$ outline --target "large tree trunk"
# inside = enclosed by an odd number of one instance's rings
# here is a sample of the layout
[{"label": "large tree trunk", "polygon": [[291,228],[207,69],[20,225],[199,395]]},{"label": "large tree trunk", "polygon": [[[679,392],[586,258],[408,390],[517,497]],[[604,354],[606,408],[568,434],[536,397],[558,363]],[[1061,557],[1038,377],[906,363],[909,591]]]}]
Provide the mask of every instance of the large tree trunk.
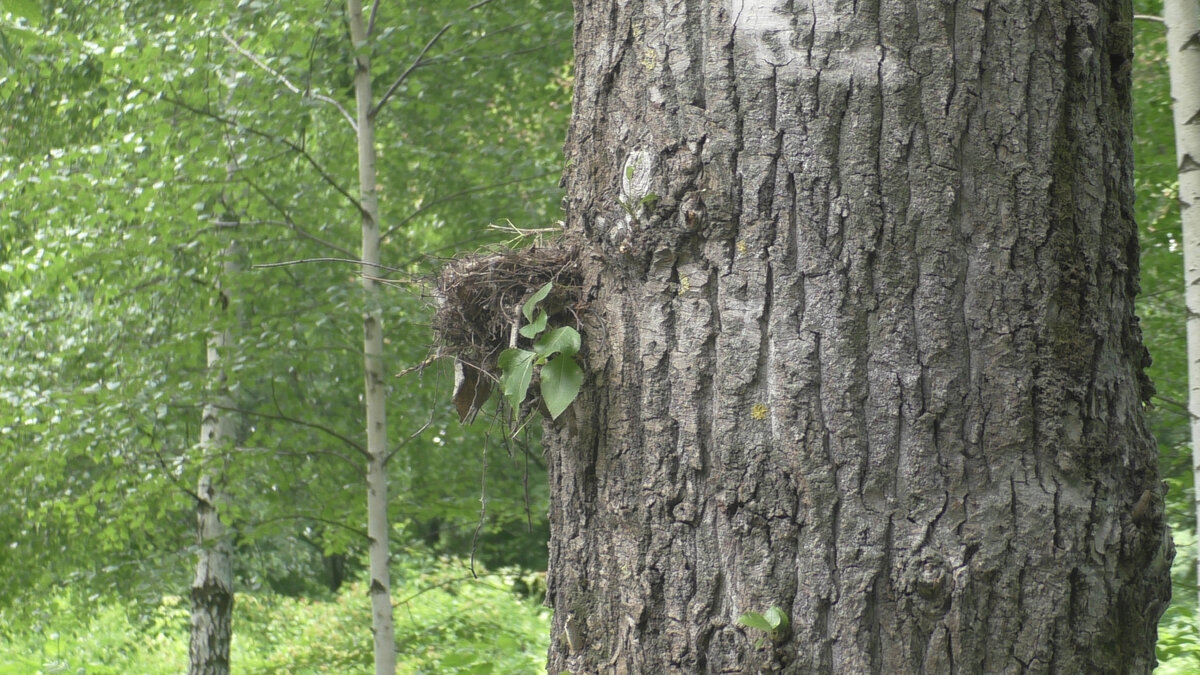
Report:
[{"label": "large tree trunk", "polygon": [[361,217],[364,357],[364,396],[368,460],[366,474],[367,489],[368,547],[370,582],[369,593],[372,605],[375,675],[390,675],[395,672],[395,638],[390,594],[387,447],[382,324],[382,316],[378,306],[378,287],[374,280],[378,274],[380,259],[379,209],[376,188],[376,162],[370,51],[361,0],[348,0],[348,19],[355,56],[356,119]]},{"label": "large tree trunk", "polygon": [[[1185,299],[1187,310],[1187,336],[1189,404],[1195,478],[1200,479],[1200,208],[1190,208],[1200,204],[1200,7],[1195,0],[1164,0],[1164,17],[1167,30],[1168,60],[1174,109],[1174,127],[1177,151],[1185,276]],[[1200,498],[1196,498],[1197,517],[1200,523]]]},{"label": "large tree trunk", "polygon": [[[1170,541],[1163,521],[1156,449],[1143,419],[1145,353],[1133,309],[1138,267],[1137,231],[1132,216],[1130,101],[1131,9],[1128,2],[1067,0],[797,2],[781,0],[594,2],[576,0],[576,105],[567,148],[568,234],[584,242],[591,316],[584,339],[591,376],[570,420],[547,430],[552,495],[549,600],[555,610],[551,673],[1149,673],[1154,664],[1155,623],[1169,595]],[[782,608],[791,625],[772,634],[738,624],[740,615]]]}]

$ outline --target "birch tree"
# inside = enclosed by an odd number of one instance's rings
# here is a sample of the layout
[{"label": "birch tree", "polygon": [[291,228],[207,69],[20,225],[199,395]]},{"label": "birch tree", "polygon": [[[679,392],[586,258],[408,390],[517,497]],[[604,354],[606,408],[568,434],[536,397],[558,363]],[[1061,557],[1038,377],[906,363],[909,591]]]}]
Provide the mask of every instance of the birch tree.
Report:
[{"label": "birch tree", "polygon": [[578,2],[576,6],[576,88],[566,171],[568,235],[581,242],[591,317],[583,332],[590,377],[572,411],[546,430],[552,498],[548,602],[555,610],[549,672],[664,673],[773,672],[806,673],[1149,673],[1154,667],[1155,624],[1169,596],[1170,537],[1164,522],[1155,445],[1144,421],[1146,355],[1133,309],[1138,267],[1130,150],[1131,7],[1120,0],[1009,0],[989,3],[895,2]]},{"label": "birch tree", "polygon": [[362,238],[361,259],[362,263],[364,364],[367,452],[368,550],[376,675],[389,675],[395,672],[395,650],[389,574],[388,478],[386,465],[388,456],[385,402],[382,317],[377,307],[378,288],[374,280],[378,275],[380,256],[379,210],[376,189],[376,166],[371,64],[367,28],[361,0],[348,0],[348,19],[355,57],[354,74],[359,190]]},{"label": "birch tree", "polygon": [[[218,288],[213,306],[215,328],[208,342],[206,361],[210,379],[209,402],[203,409],[199,450],[205,469],[199,478],[195,495],[196,502],[198,558],[191,588],[191,619],[189,675],[228,675],[231,671],[232,616],[234,599],[233,560],[233,534],[222,520],[226,505],[225,482],[229,467],[229,453],[236,442],[238,424],[230,389],[230,350],[235,346],[230,329],[225,324],[233,298],[227,288]],[[226,259],[222,276],[225,283],[239,271],[236,245],[231,244],[225,252]]]},{"label": "birch tree", "polygon": [[[1200,212],[1190,207],[1200,202],[1200,6],[1193,0],[1165,0],[1164,5],[1164,18],[1167,30],[1167,42],[1179,179],[1179,203],[1181,211],[1185,282],[1185,301],[1187,309],[1187,333],[1189,408],[1192,437],[1194,473],[1200,479]],[[1200,500],[1196,501],[1196,510],[1200,516]]]},{"label": "birch tree", "polygon": [[[220,229],[233,233],[220,257],[220,274],[216,277],[215,294],[210,304],[213,329],[207,342],[206,360],[208,382],[207,401],[203,407],[198,448],[202,468],[194,497],[196,504],[198,557],[191,589],[192,607],[188,675],[228,675],[231,671],[232,620],[234,600],[234,560],[233,533],[226,523],[229,498],[226,485],[230,472],[232,451],[237,442],[239,420],[231,390],[232,352],[236,344],[231,329],[235,322],[233,287],[242,268],[236,236],[237,216],[230,204],[231,188],[236,178],[238,150],[230,133],[225,138],[229,153],[225,171],[225,188],[218,201],[221,211],[213,220]],[[237,78],[229,77],[224,108],[231,109],[237,88]]]}]

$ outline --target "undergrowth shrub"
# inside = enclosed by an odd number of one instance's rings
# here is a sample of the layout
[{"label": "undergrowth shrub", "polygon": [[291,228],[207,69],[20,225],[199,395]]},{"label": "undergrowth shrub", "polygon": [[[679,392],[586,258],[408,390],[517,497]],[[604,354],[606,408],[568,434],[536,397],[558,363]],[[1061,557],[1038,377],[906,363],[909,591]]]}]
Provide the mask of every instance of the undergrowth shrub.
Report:
[{"label": "undergrowth shrub", "polygon": [[[535,601],[512,592],[529,577],[516,570],[503,570],[474,578],[459,560],[429,558],[398,563],[393,573],[398,674],[504,675],[544,673],[549,630],[549,611]],[[186,671],[188,655],[189,601],[184,597],[167,595],[151,608],[107,598],[82,599],[68,588],[47,596],[44,607],[23,616],[34,616],[33,624],[17,625],[0,609],[0,671],[0,675],[67,673],[74,675],[173,675]],[[373,664],[370,607],[364,581],[348,583],[334,599],[317,601],[265,593],[239,594],[234,603],[233,672],[293,674],[340,673],[371,673]]]}]

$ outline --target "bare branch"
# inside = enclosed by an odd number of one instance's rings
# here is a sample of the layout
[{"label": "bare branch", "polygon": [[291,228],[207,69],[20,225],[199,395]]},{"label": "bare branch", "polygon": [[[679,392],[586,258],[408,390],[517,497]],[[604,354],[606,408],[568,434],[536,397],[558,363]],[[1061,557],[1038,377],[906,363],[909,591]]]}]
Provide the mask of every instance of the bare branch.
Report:
[{"label": "bare branch", "polygon": [[286,451],[264,447],[260,448],[256,447],[252,448],[240,447],[238,451],[247,452],[256,452],[262,454],[269,454],[278,457],[299,457],[310,458],[315,455],[328,455],[345,463],[356,471],[361,472],[361,466],[355,463],[352,459],[333,450],[326,450],[320,449],[297,451]]},{"label": "bare branch", "polygon": [[167,464],[162,454],[156,444],[156,433],[145,429],[138,425],[137,427],[138,431],[147,437],[151,448],[163,473],[174,485],[178,489],[196,501],[197,504],[207,503],[207,500],[185,485],[175,476],[173,471]]},{"label": "bare branch", "polygon": [[281,267],[307,263],[324,262],[336,262],[367,266],[398,273],[405,274],[404,270],[376,263],[370,263],[362,260],[354,259],[322,257],[320,258],[313,258],[301,259],[271,263],[254,264],[251,268],[266,268]]},{"label": "bare branch", "polygon": [[370,13],[366,33],[369,37],[373,34],[377,15],[380,3],[380,0],[374,0]]},{"label": "bare branch", "polygon": [[335,107],[347,121],[353,130],[357,133],[357,125],[355,120],[341,104],[336,99],[322,94],[318,94],[300,89],[281,73],[273,69],[255,55],[242,47],[226,32],[222,30],[221,35],[236,51],[260,68],[273,76],[294,93],[303,97],[308,97],[325,102]]},{"label": "bare branch", "polygon": [[149,95],[158,97],[167,102],[180,108],[222,124],[235,127],[249,134],[281,144],[289,148],[302,157],[308,164],[314,168],[326,183],[345,198],[362,214],[363,208],[360,202],[356,199],[329,174],[322,165],[315,160],[302,146],[289,139],[260,130],[206,109],[197,107],[187,103],[181,99],[171,97],[161,92],[155,92],[142,88],[131,81],[118,78],[118,80]]},{"label": "bare branch", "polygon": [[481,506],[478,521],[472,537],[470,563],[470,570],[473,578],[478,578],[475,569],[475,562],[478,539],[481,531],[486,521],[487,497],[487,467],[488,463],[487,442],[487,438],[485,435],[485,441],[483,445],[483,450],[481,454],[481,483],[480,498]]},{"label": "bare branch", "polygon": [[1165,25],[1165,21],[1164,18],[1158,16],[1141,14],[1134,14],[1133,17],[1136,20],[1141,20],[1155,22]]},{"label": "bare branch", "polygon": [[344,523],[316,516],[300,514],[290,514],[275,517],[251,523],[249,527],[260,527],[274,522],[288,520],[304,520],[322,523],[328,525],[340,528],[359,536],[364,540],[369,540],[369,536],[365,531],[355,528]]},{"label": "bare branch", "polygon": [[395,375],[396,378],[400,378],[417,371],[422,370],[437,360],[446,357],[443,355],[434,354],[417,364],[404,369]]},{"label": "bare branch", "polygon": [[388,88],[380,100],[369,113],[370,118],[375,118],[394,92],[405,80],[421,63],[423,58],[452,25],[448,23],[441,28],[436,35],[431,38],[410,65]]},{"label": "bare branch", "polygon": [[434,412],[432,408],[429,417],[421,427],[398,444],[386,457],[384,461],[385,466],[395,455],[399,450],[418,437],[431,426],[434,418]]},{"label": "bare branch", "polygon": [[382,234],[381,239],[385,240],[409,222],[434,206],[448,202],[468,194],[490,190],[510,185],[526,182],[550,175],[550,171],[542,174],[485,185],[470,187],[427,202],[403,218],[395,225]]},{"label": "bare branch", "polygon": [[230,406],[213,405],[217,409],[235,412],[261,418],[283,421],[314,429],[322,432],[341,441],[364,456],[368,456],[364,448],[353,440],[323,425],[298,419],[282,414],[277,415]]},{"label": "bare branch", "polygon": [[284,224],[302,237],[310,240],[347,256],[355,255],[353,251],[321,238],[308,232],[303,228],[296,224],[286,209],[269,195],[262,187],[243,174],[241,178],[273,208],[282,215],[285,220]]}]

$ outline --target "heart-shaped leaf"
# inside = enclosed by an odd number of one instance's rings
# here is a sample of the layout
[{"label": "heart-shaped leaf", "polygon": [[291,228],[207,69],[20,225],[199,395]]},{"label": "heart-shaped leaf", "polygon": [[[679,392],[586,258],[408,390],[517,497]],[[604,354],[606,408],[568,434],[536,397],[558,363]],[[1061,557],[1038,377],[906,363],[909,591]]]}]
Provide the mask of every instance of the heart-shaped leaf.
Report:
[{"label": "heart-shaped leaf", "polygon": [[581,369],[574,359],[564,354],[560,354],[549,360],[541,369],[541,394],[551,415],[555,419],[575,400],[581,388],[583,380],[583,374]]},{"label": "heart-shaped leaf", "polygon": [[738,617],[738,623],[751,628],[761,630],[765,632],[770,632],[774,629],[764,615],[757,612],[747,612]]},{"label": "heart-shaped leaf", "polygon": [[773,631],[778,630],[782,628],[786,628],[788,624],[788,618],[781,608],[777,606],[773,606],[765,612],[763,616],[767,623],[771,625]]},{"label": "heart-shaped leaf", "polygon": [[524,400],[532,378],[533,368],[533,362],[536,354],[522,349],[510,348],[503,351],[498,358],[498,364],[502,371],[501,380],[502,392],[514,411],[519,410],[521,404]]},{"label": "heart-shaped leaf", "polygon": [[533,348],[537,354],[547,357],[557,352],[569,357],[573,356],[579,351],[581,344],[581,339],[579,334],[575,329],[568,326],[564,326],[555,329],[545,334],[534,343]]}]

